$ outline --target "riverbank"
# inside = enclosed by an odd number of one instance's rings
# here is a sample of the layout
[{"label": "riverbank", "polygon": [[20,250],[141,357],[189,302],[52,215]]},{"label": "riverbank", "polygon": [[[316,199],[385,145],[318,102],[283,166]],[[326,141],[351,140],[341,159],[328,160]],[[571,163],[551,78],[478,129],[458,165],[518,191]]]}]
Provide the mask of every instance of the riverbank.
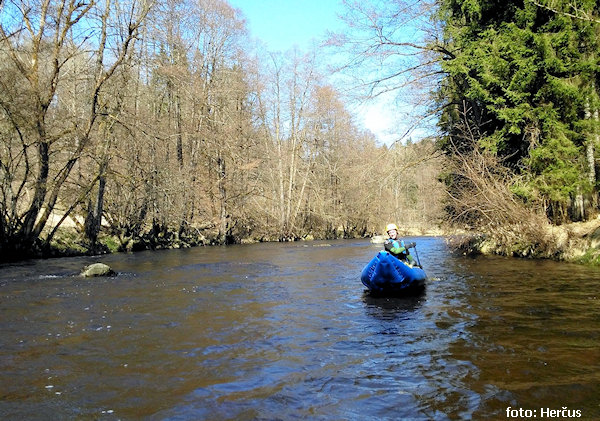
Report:
[{"label": "riverbank", "polygon": [[[486,234],[453,227],[406,227],[401,230],[401,236],[406,237],[422,236],[445,237],[450,248],[465,255],[500,255],[524,258],[537,258],[591,265],[600,265],[600,216],[592,220],[555,226],[538,227],[538,232],[528,238],[518,235],[523,233],[516,226],[511,230],[504,230],[502,235]],[[21,258],[51,258],[131,252],[147,250],[182,249],[202,246],[225,245],[224,239],[220,237],[216,231],[195,229],[182,234],[175,232],[148,233],[138,238],[121,237],[104,233],[100,235],[96,247],[90,247],[74,227],[69,226],[59,230],[50,246],[47,250],[38,250]],[[330,240],[345,238],[371,238],[373,243],[386,237],[374,234],[360,235],[341,231],[326,235],[310,234],[300,237],[279,239],[276,235],[268,236],[250,236],[243,238],[227,239],[229,244],[248,244],[264,242]]]},{"label": "riverbank", "polygon": [[532,237],[525,235],[517,229],[503,230],[502,235],[475,233],[466,231],[448,236],[448,242],[452,248],[468,255],[484,254],[489,255],[493,254],[525,258],[538,258],[569,262],[588,265],[600,266],[600,216],[588,221],[565,224],[558,226],[549,225],[536,227],[536,235]]},{"label": "riverbank", "polygon": [[205,246],[240,244],[249,244],[267,242],[284,242],[362,238],[366,237],[357,233],[340,230],[326,234],[322,233],[313,233],[300,236],[285,237],[275,234],[268,235],[263,233],[240,238],[220,236],[217,230],[211,227],[193,227],[182,233],[176,231],[164,230],[157,232],[147,231],[142,235],[135,238],[131,237],[114,235],[104,232],[99,235],[97,243],[93,245],[89,244],[74,224],[66,224],[58,230],[49,246],[44,249],[40,248],[35,249],[23,255],[0,256],[0,262],[15,261],[33,258],[53,258],[109,254],[123,252],[127,253],[148,250],[184,249]]}]

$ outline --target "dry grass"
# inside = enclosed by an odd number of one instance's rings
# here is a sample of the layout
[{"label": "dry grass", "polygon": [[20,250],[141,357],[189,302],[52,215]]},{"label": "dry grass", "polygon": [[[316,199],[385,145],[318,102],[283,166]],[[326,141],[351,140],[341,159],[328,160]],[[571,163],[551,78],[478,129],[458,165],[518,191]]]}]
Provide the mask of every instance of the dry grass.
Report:
[{"label": "dry grass", "polygon": [[454,152],[454,159],[447,170],[455,183],[454,188],[449,194],[449,203],[453,211],[452,222],[482,234],[476,237],[464,238],[457,243],[459,248],[472,251],[477,250],[481,252],[527,257],[555,257],[562,253],[561,233],[553,229],[538,203],[527,203],[516,196],[511,189],[518,181],[518,176],[502,165],[494,155],[474,147],[470,153]]},{"label": "dry grass", "polygon": [[454,210],[453,222],[479,234],[459,236],[450,241],[452,246],[466,253],[496,254],[523,257],[546,258],[590,264],[600,265],[600,216],[590,221],[565,224],[558,226],[552,225],[547,218],[540,203],[531,202],[527,203],[518,198],[510,188],[520,181],[517,176],[501,165],[495,157],[478,150],[465,154],[458,154],[448,170],[460,184],[453,194],[449,194],[450,204]]}]

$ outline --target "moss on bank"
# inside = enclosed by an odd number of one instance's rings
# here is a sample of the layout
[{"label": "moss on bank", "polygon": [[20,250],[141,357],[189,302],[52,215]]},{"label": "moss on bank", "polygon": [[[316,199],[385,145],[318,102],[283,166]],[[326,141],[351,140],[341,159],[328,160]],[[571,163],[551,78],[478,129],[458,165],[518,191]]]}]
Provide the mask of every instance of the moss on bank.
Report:
[{"label": "moss on bank", "polygon": [[63,257],[80,255],[101,254],[106,254],[120,252],[132,252],[146,250],[153,250],[187,248],[198,246],[215,244],[219,243],[216,238],[209,238],[199,233],[192,235],[189,234],[180,236],[175,232],[162,232],[158,235],[147,234],[136,238],[105,234],[100,235],[96,244],[92,245],[79,233],[73,229],[68,228],[64,229],[59,229],[52,242],[47,250],[32,257]]},{"label": "moss on bank", "polygon": [[190,230],[183,234],[173,231],[162,231],[156,235],[148,232],[141,236],[136,238],[113,235],[106,233],[101,233],[96,244],[92,246],[74,227],[59,228],[59,229],[48,247],[44,250],[36,250],[21,258],[43,258],[106,254],[120,252],[133,252],[147,250],[182,249],[200,246],[222,245],[229,244],[249,244],[263,242],[278,242],[324,240],[329,240],[341,238],[362,238],[358,233],[336,232],[307,234],[303,236],[287,236],[259,234],[242,238],[221,238],[215,230]]}]

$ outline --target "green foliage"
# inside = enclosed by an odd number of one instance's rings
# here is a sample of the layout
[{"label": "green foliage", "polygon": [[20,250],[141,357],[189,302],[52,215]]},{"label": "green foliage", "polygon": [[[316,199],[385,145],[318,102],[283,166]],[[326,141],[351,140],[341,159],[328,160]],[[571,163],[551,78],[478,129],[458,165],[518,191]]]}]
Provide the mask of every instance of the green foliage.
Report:
[{"label": "green foliage", "polygon": [[580,149],[571,142],[565,136],[557,135],[559,136],[546,138],[544,144],[532,150],[529,157],[525,160],[529,165],[534,175],[531,182],[533,188],[538,190],[542,196],[546,197],[553,201],[567,203],[572,196],[581,190],[581,189],[586,180],[581,178],[582,169],[580,168],[579,159],[581,155]]},{"label": "green foliage", "polygon": [[586,265],[595,266],[600,266],[600,250],[592,248],[591,248],[587,250],[585,254],[576,260],[577,263],[586,264]]},{"label": "green foliage", "polygon": [[[442,0],[439,15],[444,25],[446,50],[455,54],[443,61],[442,67],[446,74],[439,92],[440,100],[446,104],[439,123],[450,141],[441,142],[452,155],[452,147],[461,150],[478,147],[496,154],[504,163],[529,181],[515,190],[518,196],[568,204],[575,194],[592,190],[587,181],[588,166],[584,147],[598,132],[598,121],[591,118],[593,111],[600,108],[598,90],[599,70],[597,52],[600,46],[599,39],[600,25],[585,19],[578,19],[561,12],[567,5],[563,2],[553,2],[553,11],[530,2],[473,0],[466,2]],[[582,1],[579,9],[597,13],[596,2]]]},{"label": "green foliage", "polygon": [[111,253],[114,253],[120,251],[121,247],[121,243],[120,242],[116,237],[112,236],[106,236],[100,239],[100,243],[104,245]]},{"label": "green foliage", "polygon": [[87,249],[83,244],[81,235],[74,230],[70,229],[63,229],[58,231],[57,235],[53,239],[50,244],[50,248],[58,255],[78,255],[86,253]]}]

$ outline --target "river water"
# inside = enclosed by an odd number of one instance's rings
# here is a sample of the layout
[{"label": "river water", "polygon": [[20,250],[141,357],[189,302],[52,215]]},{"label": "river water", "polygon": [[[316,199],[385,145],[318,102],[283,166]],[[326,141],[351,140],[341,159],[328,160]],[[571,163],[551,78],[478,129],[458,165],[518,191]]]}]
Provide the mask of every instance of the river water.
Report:
[{"label": "river water", "polygon": [[[554,262],[485,257],[471,258],[450,254],[443,238],[412,238],[429,277],[426,292],[418,298],[371,298],[360,282],[360,271],[381,247],[365,240],[245,245],[30,261],[0,267],[0,418],[12,420],[82,419],[215,420],[399,420],[526,419],[518,415],[557,419],[600,419],[600,269]],[[85,279],[76,275],[84,265],[97,261],[107,263],[119,273],[117,277]]]}]

